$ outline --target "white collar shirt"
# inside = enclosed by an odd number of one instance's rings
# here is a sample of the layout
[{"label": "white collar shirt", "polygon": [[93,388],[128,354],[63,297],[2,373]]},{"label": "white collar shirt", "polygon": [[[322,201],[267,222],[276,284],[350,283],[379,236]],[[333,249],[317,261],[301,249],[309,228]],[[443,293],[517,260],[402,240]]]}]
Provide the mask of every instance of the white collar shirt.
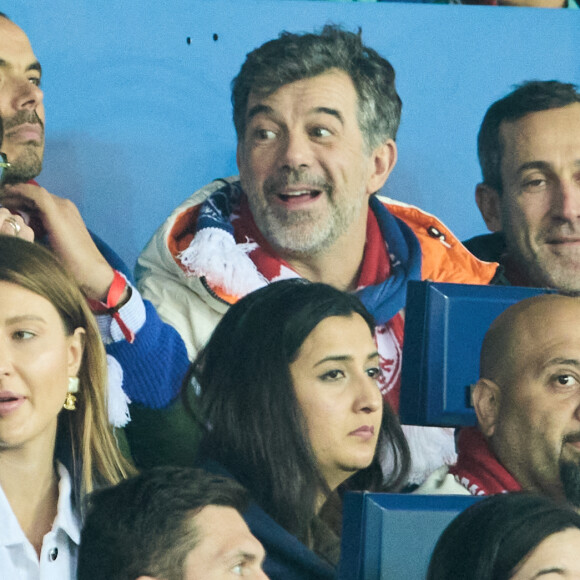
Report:
[{"label": "white collar shirt", "polygon": [[79,516],[72,503],[71,480],[69,473],[63,465],[58,462],[59,484],[59,496],[56,517],[51,530],[44,537],[39,560],[34,548],[22,530],[1,487],[0,488],[0,579],[11,580],[75,580],[81,525]]}]

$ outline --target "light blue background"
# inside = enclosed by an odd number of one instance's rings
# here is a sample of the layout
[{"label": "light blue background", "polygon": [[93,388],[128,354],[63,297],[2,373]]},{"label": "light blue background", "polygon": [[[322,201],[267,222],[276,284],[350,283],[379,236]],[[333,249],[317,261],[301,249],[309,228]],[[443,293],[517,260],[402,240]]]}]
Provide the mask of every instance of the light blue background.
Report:
[{"label": "light blue background", "polygon": [[235,173],[235,135],[231,118],[229,83],[238,71],[246,53],[283,30],[310,31],[330,21],[363,28],[363,39],[391,61],[397,72],[397,86],[404,103],[398,142],[399,161],[385,188],[386,194],[436,214],[463,239],[486,230],[473,199],[474,186],[480,178],[476,155],[476,134],[486,108],[516,83],[529,79],[556,79],[580,83],[580,11],[392,3],[345,3],[261,0],[167,0],[163,2],[51,0],[4,0],[0,8],[27,32],[44,70],[43,84],[47,114],[45,167],[39,181],[52,192],[73,199],[79,206],[89,226],[119,252],[132,266],[141,248],[172,209],[195,190],[214,178]]}]

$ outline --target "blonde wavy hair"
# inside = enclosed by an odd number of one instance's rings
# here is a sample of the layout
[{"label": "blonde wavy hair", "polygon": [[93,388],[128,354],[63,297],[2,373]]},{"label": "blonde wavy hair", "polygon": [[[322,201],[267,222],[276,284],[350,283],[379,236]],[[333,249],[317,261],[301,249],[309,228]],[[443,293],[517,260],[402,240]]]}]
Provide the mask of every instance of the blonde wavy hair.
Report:
[{"label": "blonde wavy hair", "polygon": [[32,243],[10,236],[0,236],[0,280],[17,285],[45,298],[56,308],[68,336],[78,327],[85,329],[84,350],[78,375],[79,387],[75,412],[61,411],[59,415],[55,456],[71,470],[76,500],[80,503],[87,494],[97,487],[115,484],[135,473],[135,469],[120,451],[113,430],[108,421],[107,406],[107,365],[105,352],[95,319],[87,304],[86,300],[71,274],[67,272],[52,253],[38,243]]}]

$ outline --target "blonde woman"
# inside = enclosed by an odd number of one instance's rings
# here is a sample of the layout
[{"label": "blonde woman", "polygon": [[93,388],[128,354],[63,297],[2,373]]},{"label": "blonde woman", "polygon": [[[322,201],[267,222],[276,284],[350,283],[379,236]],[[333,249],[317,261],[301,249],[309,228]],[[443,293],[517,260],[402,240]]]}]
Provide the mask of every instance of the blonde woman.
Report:
[{"label": "blonde woman", "polygon": [[120,452],[107,418],[106,376],[107,372],[105,353],[95,321],[85,300],[72,277],[64,271],[53,255],[41,246],[10,236],[0,236],[0,522],[0,578],[21,579],[75,579],[77,551],[79,541],[82,503],[85,495],[97,487],[114,484],[133,473],[133,469]]}]

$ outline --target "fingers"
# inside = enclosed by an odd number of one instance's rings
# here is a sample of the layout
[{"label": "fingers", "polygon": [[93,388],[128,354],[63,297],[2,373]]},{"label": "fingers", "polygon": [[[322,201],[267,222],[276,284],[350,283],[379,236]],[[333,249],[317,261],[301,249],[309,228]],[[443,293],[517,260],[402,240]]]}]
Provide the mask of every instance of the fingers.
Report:
[{"label": "fingers", "polygon": [[21,238],[30,242],[34,241],[34,231],[28,226],[26,224],[21,216],[16,214],[13,214],[8,210],[4,208],[0,208],[0,235],[7,235]]},{"label": "fingers", "polygon": [[77,207],[72,201],[52,194],[42,187],[32,184],[18,184],[4,187],[0,198],[2,204],[13,210],[17,209],[28,212],[35,229],[38,233],[37,223],[42,226],[41,231],[47,235],[50,247],[72,274],[87,297],[102,300],[106,298],[108,290],[114,278],[114,271],[96,247]]}]

